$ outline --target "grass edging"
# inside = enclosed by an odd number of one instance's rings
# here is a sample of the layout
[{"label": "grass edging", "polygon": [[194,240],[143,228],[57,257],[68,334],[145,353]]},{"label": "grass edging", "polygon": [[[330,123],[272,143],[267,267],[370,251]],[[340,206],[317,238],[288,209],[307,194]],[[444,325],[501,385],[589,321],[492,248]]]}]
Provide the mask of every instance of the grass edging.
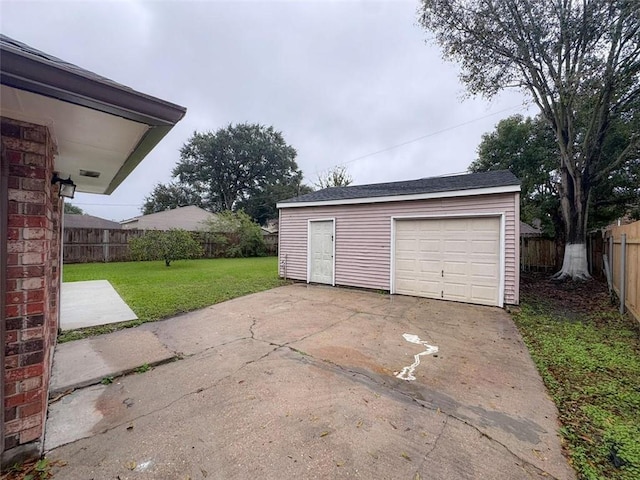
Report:
[{"label": "grass edging", "polygon": [[62,332],[58,337],[58,342],[62,343],[112,332],[167,318],[203,308],[238,297],[255,293],[291,283],[278,277],[278,257],[255,257],[257,258],[207,259],[177,261],[167,268],[162,261],[77,264],[64,265],[63,274],[65,282],[96,280],[108,280],[122,298],[139,318],[135,320]]},{"label": "grass edging", "polygon": [[556,308],[552,300],[536,298],[530,295],[512,315],[547,388],[559,411],[560,429],[566,451],[580,478],[597,480],[602,479],[634,480],[640,477],[640,336],[637,324],[627,316],[619,315],[608,302],[602,302],[596,311],[582,312]]}]

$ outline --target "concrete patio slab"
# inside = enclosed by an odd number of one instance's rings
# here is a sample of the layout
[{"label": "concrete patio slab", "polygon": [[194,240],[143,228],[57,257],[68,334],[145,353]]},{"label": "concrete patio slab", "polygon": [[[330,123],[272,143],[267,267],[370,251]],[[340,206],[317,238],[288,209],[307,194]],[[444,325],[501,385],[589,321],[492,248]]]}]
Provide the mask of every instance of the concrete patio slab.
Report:
[{"label": "concrete patio slab", "polygon": [[170,360],[175,357],[175,353],[162,344],[155,335],[148,331],[132,329],[126,329],[111,334],[64,343],[56,346],[50,388],[50,398],[69,390],[99,383],[103,378],[121,375],[130,372],[143,365],[156,365]]},{"label": "concrete patio slab", "polygon": [[107,280],[94,280],[96,281],[62,282],[61,293],[60,327],[63,331],[134,320],[138,318]]},{"label": "concrete patio slab", "polygon": [[[158,366],[147,372],[118,378],[113,384],[78,390],[53,404],[47,426],[48,459],[66,461],[54,478],[76,479],[99,478],[283,479],[288,478],[436,478],[444,480],[488,478],[573,480],[576,476],[562,454],[558,432],[557,413],[509,315],[501,309],[298,284],[248,296],[174,318],[107,335],[111,355],[132,356],[131,348],[119,349],[123,336],[144,333],[129,345],[152,343],[151,336],[168,350],[184,352],[182,360]],[[412,333],[440,348],[436,354],[422,356],[412,381],[398,379],[395,374],[413,361],[423,346],[405,341],[404,333]],[[75,435],[68,423],[77,424]]]}]

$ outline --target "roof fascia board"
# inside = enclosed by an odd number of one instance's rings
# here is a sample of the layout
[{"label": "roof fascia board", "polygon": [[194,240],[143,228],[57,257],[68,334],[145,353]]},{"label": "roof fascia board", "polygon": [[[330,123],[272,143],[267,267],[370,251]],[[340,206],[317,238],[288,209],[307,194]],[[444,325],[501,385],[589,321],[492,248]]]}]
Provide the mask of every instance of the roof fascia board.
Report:
[{"label": "roof fascia board", "polygon": [[468,196],[494,194],[520,192],[521,189],[519,185],[509,185],[505,186],[471,189],[427,193],[419,194],[400,195],[373,197],[368,197],[352,199],[341,199],[310,202],[281,202],[276,204],[277,208],[312,207],[319,206],[329,206],[380,203],[417,200],[425,200],[443,198]]},{"label": "roof fascia board", "polygon": [[167,134],[171,130],[172,126],[157,126],[149,129],[143,136],[132,152],[125,161],[112,180],[104,193],[108,195],[112,193],[137,166],[146,156]]},{"label": "roof fascia board", "polygon": [[123,86],[119,88],[114,84],[100,81],[60,67],[44,59],[25,54],[3,47],[2,52],[2,62],[1,83],[9,86],[54,98],[114,115],[138,122],[156,126],[174,125],[187,113],[185,108],[135,91]]}]

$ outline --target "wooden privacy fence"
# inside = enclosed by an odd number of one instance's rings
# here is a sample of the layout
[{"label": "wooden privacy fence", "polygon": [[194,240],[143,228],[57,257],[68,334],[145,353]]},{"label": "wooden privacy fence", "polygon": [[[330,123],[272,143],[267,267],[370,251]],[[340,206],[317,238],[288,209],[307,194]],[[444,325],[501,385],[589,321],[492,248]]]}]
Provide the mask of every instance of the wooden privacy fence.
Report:
[{"label": "wooden privacy fence", "polygon": [[[549,272],[556,271],[560,269],[564,251],[564,245],[558,245],[555,239],[542,237],[522,237],[520,241],[520,265],[522,271],[538,271]],[[594,231],[589,234],[587,240],[587,246],[589,270],[592,276],[600,277],[604,277],[603,264],[603,253],[606,253],[605,248],[605,242],[602,231]]]},{"label": "wooden privacy fence", "polygon": [[611,277],[612,287],[620,299],[621,313],[625,308],[640,322],[640,220],[631,224],[620,226],[612,227],[605,232],[605,240],[608,244],[607,255]]},{"label": "wooden privacy fence", "polygon": [[131,260],[128,243],[129,239],[143,235],[145,231],[139,230],[80,228],[65,228],[63,234],[63,263],[119,262]]},{"label": "wooden privacy fence", "polygon": [[[63,235],[63,263],[69,264],[74,263],[111,262],[131,261],[131,257],[128,244],[130,239],[144,235],[145,231],[134,229],[105,229],[83,228],[65,228]],[[222,256],[222,247],[215,239],[215,235],[210,232],[190,232],[201,245],[204,251],[204,258],[216,258]],[[278,234],[264,235],[268,255],[277,255]]]},{"label": "wooden privacy fence", "polygon": [[557,259],[556,243],[554,239],[539,237],[521,237],[520,242],[520,265],[522,271],[550,271],[556,269]]}]

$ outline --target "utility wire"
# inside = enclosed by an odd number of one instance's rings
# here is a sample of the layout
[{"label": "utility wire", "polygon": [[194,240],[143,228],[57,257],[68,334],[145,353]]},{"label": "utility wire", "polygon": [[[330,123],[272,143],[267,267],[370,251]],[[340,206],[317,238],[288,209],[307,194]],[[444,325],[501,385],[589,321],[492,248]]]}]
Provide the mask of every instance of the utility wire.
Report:
[{"label": "utility wire", "polygon": [[340,165],[345,165],[356,161],[401,147],[448,131],[470,124],[483,119],[488,118],[516,108],[522,109],[524,105],[516,105],[480,117],[458,124],[433,132],[421,136],[383,149],[360,156],[344,162]]}]

